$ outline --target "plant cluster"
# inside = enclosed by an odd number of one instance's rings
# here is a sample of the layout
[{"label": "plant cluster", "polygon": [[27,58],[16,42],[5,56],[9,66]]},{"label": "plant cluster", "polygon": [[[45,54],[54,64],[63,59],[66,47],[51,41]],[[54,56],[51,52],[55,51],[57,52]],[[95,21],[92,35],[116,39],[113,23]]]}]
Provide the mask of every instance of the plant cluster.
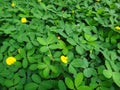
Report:
[{"label": "plant cluster", "polygon": [[3,90],[65,90],[116,90],[120,90],[120,27],[120,0],[12,0],[0,0],[0,54],[0,89]]}]

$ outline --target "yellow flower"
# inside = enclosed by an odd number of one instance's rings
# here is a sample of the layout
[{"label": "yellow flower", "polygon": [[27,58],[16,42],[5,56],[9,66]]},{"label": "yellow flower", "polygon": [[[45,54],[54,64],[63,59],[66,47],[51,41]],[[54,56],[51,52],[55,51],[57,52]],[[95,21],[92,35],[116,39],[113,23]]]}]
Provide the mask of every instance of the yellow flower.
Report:
[{"label": "yellow flower", "polygon": [[68,57],[62,55],[61,57],[61,61],[64,63],[67,63],[68,61]]},{"label": "yellow flower", "polygon": [[11,65],[15,63],[16,62],[16,58],[14,57],[8,57],[6,60],[6,64],[9,65]]},{"label": "yellow flower", "polygon": [[101,0],[96,0],[98,2]]},{"label": "yellow flower", "polygon": [[12,7],[15,7],[16,5],[13,1],[11,4]]},{"label": "yellow flower", "polygon": [[118,26],[115,27],[116,30],[120,30],[120,27]]},{"label": "yellow flower", "polygon": [[25,18],[21,18],[21,22],[24,23],[28,22],[27,21],[27,19]]},{"label": "yellow flower", "polygon": [[59,41],[61,37],[59,35],[58,37]]}]

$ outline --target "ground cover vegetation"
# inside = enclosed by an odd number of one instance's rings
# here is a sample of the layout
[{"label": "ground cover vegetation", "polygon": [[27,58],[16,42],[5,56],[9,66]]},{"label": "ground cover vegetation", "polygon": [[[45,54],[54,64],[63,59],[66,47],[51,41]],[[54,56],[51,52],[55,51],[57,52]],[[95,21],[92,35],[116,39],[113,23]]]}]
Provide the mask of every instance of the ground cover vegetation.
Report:
[{"label": "ground cover vegetation", "polygon": [[0,0],[0,90],[119,90],[120,88],[120,0],[12,0]]}]

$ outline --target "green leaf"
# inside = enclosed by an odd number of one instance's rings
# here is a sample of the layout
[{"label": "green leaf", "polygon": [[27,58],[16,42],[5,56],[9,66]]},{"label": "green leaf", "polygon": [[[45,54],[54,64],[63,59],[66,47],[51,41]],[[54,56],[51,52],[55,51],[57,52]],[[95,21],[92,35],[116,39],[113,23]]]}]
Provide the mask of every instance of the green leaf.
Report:
[{"label": "green leaf", "polygon": [[92,35],[88,34],[85,33],[84,35],[86,40],[91,42],[97,40],[97,36],[96,35]]},{"label": "green leaf", "polygon": [[37,41],[42,45],[47,45],[47,43],[45,39],[43,38],[37,37]]},{"label": "green leaf", "polygon": [[49,56],[45,56],[47,57],[43,57],[43,61],[44,61],[46,65],[50,65],[50,62],[51,60]]},{"label": "green leaf", "polygon": [[120,41],[117,45],[118,49],[120,49]]},{"label": "green leaf", "polygon": [[72,34],[73,33],[72,26],[72,25],[66,23],[65,26],[65,32],[66,32],[68,36]]},{"label": "green leaf", "polygon": [[3,63],[0,63],[0,72],[3,71],[4,67]]},{"label": "green leaf", "polygon": [[109,90],[111,89],[103,86],[100,86],[99,88],[98,86],[96,90]]},{"label": "green leaf", "polygon": [[72,65],[75,67],[79,67],[84,68],[88,67],[88,63],[87,59],[84,58],[83,60],[79,59],[75,59],[71,62],[71,66]]},{"label": "green leaf", "polygon": [[120,38],[116,35],[114,35],[109,39],[111,39],[111,43],[114,44],[118,43],[117,42],[117,38]]},{"label": "green leaf", "polygon": [[29,57],[28,58],[29,63],[34,63],[38,61],[34,58],[36,57],[31,56]]},{"label": "green leaf", "polygon": [[22,63],[18,61],[17,61],[15,65],[17,68],[22,68]]},{"label": "green leaf", "polygon": [[42,7],[45,11],[47,9],[46,5],[42,2],[40,3],[41,9]]},{"label": "green leaf", "polygon": [[66,46],[65,42],[61,40],[59,40],[58,43],[58,47],[61,49],[65,48]]},{"label": "green leaf", "polygon": [[109,51],[106,49],[103,51],[102,52],[104,56],[107,60],[110,60]]},{"label": "green leaf", "polygon": [[45,80],[41,82],[39,86],[41,88],[38,90],[50,90],[52,88],[56,87],[58,83],[56,82],[54,81],[56,80]]},{"label": "green leaf", "polygon": [[99,22],[100,24],[104,25],[105,24],[103,19],[101,18],[99,14],[96,13],[96,17],[94,17],[94,20]]},{"label": "green leaf", "polygon": [[25,90],[35,90],[39,87],[38,86],[36,83],[30,82],[31,83],[27,83],[25,86]]},{"label": "green leaf", "polygon": [[4,77],[8,77],[10,75],[10,71],[4,68],[5,69],[1,71],[0,74],[0,75]]},{"label": "green leaf", "polygon": [[[29,39],[26,35],[25,33],[21,33],[23,34],[19,34],[17,38],[17,41],[21,43],[24,41],[28,42],[29,40]],[[24,38],[23,39],[23,37],[24,37]]]},{"label": "green leaf", "polygon": [[78,73],[75,78],[75,85],[77,89],[79,87],[83,80],[83,73]]},{"label": "green leaf", "polygon": [[103,69],[104,71],[105,67],[104,65],[100,65],[97,69],[97,73],[99,74],[103,74]]},{"label": "green leaf", "polygon": [[14,90],[16,89],[19,90],[23,90],[24,88],[24,86],[20,84],[17,84]]},{"label": "green leaf", "polygon": [[120,55],[120,50],[118,50],[117,51]]},{"label": "green leaf", "polygon": [[[61,32],[61,30],[59,33],[62,37],[67,38],[68,37],[65,32]],[[63,27],[64,27],[64,26],[63,25]]]},{"label": "green leaf", "polygon": [[50,49],[46,46],[42,46],[40,49],[41,52],[46,52]]},{"label": "green leaf", "polygon": [[74,59],[74,53],[70,51],[67,53],[67,56],[69,60],[70,61]]},{"label": "green leaf", "polygon": [[86,70],[85,68],[83,72],[86,77],[91,77],[92,75],[96,75],[96,71],[92,68],[86,68]]},{"label": "green leaf", "polygon": [[35,50],[35,48],[33,48],[27,51],[27,56],[30,56],[34,54]]},{"label": "green leaf", "polygon": [[4,82],[4,85],[7,87],[9,87],[13,86],[13,81],[11,80],[6,79]]},{"label": "green leaf", "polygon": [[20,47],[19,52],[22,57],[26,57],[26,53],[25,49],[21,49]]},{"label": "green leaf", "polygon": [[120,69],[118,68],[120,67],[116,65],[115,61],[110,60],[112,61],[110,61],[111,68],[115,71],[119,71]]},{"label": "green leaf", "polygon": [[15,49],[15,48],[11,46],[9,49],[9,51],[13,52]]},{"label": "green leaf", "polygon": [[76,52],[81,55],[84,54],[85,51],[84,50],[82,47],[77,45],[76,48]]},{"label": "green leaf", "polygon": [[0,62],[2,60],[3,56],[0,52]]},{"label": "green leaf", "polygon": [[110,53],[111,60],[115,61],[118,57],[117,58],[116,52],[112,51]]},{"label": "green leaf", "polygon": [[75,39],[74,41],[72,38],[67,38],[67,41],[72,45],[76,45]]},{"label": "green leaf", "polygon": [[28,63],[27,59],[23,59],[22,63],[23,67],[23,68],[27,68],[28,64]]},{"label": "green leaf", "polygon": [[108,60],[105,60],[105,66],[106,66],[108,70],[112,72],[112,69]]},{"label": "green leaf", "polygon": [[86,86],[80,86],[80,87],[76,89],[78,90],[92,90],[90,87]]},{"label": "green leaf", "polygon": [[68,52],[68,49],[66,48],[65,47],[62,51],[62,52],[65,56]]},{"label": "green leaf", "polygon": [[50,44],[55,43],[57,39],[56,39],[55,35],[51,34],[50,34],[47,39],[47,43]]},{"label": "green leaf", "polygon": [[55,59],[56,58],[59,58],[61,56],[62,52],[60,51],[56,51],[54,54]]},{"label": "green leaf", "polygon": [[103,70],[103,74],[106,78],[110,79],[112,76],[112,72],[109,70]]},{"label": "green leaf", "polygon": [[17,76],[14,77],[14,85],[19,83],[21,78],[17,75]]},{"label": "green leaf", "polygon": [[32,80],[36,83],[40,83],[41,81],[41,79],[39,75],[35,74],[34,73],[31,77]]},{"label": "green leaf", "polygon": [[4,85],[4,83],[5,79],[2,77],[0,77],[0,85]]},{"label": "green leaf", "polygon": [[72,80],[68,77],[65,78],[65,83],[69,89],[74,89],[74,84]]},{"label": "green leaf", "polygon": [[56,44],[52,44],[48,46],[50,47],[48,48],[53,49],[59,49],[58,45]]},{"label": "green leaf", "polygon": [[64,19],[65,18],[69,18],[71,15],[66,13],[65,11],[62,15]]},{"label": "green leaf", "polygon": [[47,67],[48,66],[44,63],[39,63],[38,65],[38,69],[43,69]]},{"label": "green leaf", "polygon": [[61,80],[58,81],[58,86],[59,90],[66,90],[66,87],[63,81]]},{"label": "green leaf", "polygon": [[57,73],[58,71],[57,67],[56,66],[52,66],[51,64],[50,68],[52,72]]},{"label": "green leaf", "polygon": [[37,69],[37,64],[31,64],[29,68],[29,69],[33,71]]},{"label": "green leaf", "polygon": [[1,46],[0,51],[2,53],[6,51],[9,45],[9,43],[7,42],[3,42],[3,46]]},{"label": "green leaf", "polygon": [[33,15],[35,17],[39,19],[42,18],[43,14],[41,11],[34,8],[33,9],[32,7],[31,12]]},{"label": "green leaf", "polygon": [[44,69],[43,72],[44,77],[48,77],[50,72],[50,69],[48,67]]},{"label": "green leaf", "polygon": [[30,48],[31,50],[33,46],[32,43],[28,42],[26,45],[26,49],[30,50]]},{"label": "green leaf", "polygon": [[118,72],[113,72],[113,80],[116,84],[119,88],[120,86],[120,73]]},{"label": "green leaf", "polygon": [[77,74],[77,72],[75,68],[70,64],[68,68],[69,72],[75,75]]}]

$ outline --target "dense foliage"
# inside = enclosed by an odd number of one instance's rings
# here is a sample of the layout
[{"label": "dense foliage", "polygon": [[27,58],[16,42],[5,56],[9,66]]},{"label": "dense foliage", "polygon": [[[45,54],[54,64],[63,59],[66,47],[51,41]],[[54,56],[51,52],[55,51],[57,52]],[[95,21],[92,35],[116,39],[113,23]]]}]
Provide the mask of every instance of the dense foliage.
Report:
[{"label": "dense foliage", "polygon": [[12,0],[0,0],[0,90],[62,90],[116,90],[120,89],[120,28],[120,0]]}]

